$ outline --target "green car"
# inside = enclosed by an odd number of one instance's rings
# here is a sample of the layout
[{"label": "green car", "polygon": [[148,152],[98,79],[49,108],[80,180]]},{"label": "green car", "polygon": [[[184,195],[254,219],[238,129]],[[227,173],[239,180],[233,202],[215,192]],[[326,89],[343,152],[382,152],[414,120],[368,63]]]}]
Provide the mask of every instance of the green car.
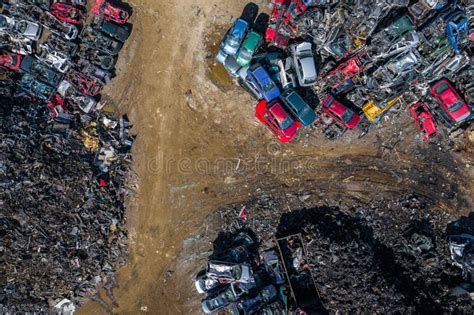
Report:
[{"label": "green car", "polygon": [[251,31],[247,36],[241,48],[237,58],[237,63],[243,67],[248,66],[250,63],[254,54],[258,47],[260,42],[261,42],[262,36],[258,33]]},{"label": "green car", "polygon": [[391,25],[384,29],[383,36],[384,36],[393,44],[395,43],[405,35],[405,34],[414,30],[414,27],[410,19],[405,15],[400,18],[393,23]]}]

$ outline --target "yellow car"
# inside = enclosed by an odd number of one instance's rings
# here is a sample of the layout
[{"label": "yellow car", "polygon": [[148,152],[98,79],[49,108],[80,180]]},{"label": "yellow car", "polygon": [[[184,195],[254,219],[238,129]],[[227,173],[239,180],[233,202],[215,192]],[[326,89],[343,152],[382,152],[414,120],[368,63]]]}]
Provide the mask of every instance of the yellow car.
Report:
[{"label": "yellow car", "polygon": [[364,113],[369,120],[369,121],[374,122],[384,113],[391,108],[391,107],[400,102],[401,97],[396,97],[386,102],[383,102],[377,105],[376,105],[374,100],[371,100],[365,103],[362,107],[362,109]]}]

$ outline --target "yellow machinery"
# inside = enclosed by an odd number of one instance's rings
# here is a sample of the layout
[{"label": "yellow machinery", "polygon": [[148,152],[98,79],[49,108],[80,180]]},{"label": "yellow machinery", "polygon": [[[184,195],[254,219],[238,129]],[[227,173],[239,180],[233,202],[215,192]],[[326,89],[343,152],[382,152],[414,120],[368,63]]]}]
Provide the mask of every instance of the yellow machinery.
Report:
[{"label": "yellow machinery", "polygon": [[384,102],[386,101],[379,103],[381,104],[376,105],[374,100],[371,100],[365,103],[362,107],[362,109],[364,113],[369,120],[369,121],[374,122],[384,113],[396,104],[398,103],[401,104],[400,100],[401,98],[400,96],[389,100],[389,101]]}]

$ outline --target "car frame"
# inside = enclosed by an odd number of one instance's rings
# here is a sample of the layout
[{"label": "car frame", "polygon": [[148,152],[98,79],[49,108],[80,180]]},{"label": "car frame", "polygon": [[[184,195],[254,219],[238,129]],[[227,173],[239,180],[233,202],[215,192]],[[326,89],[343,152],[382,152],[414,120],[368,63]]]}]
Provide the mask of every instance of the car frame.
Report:
[{"label": "car frame", "polygon": [[436,121],[428,106],[422,101],[419,101],[409,107],[409,111],[415,122],[416,126],[419,131],[423,133],[423,139],[429,142],[433,140],[436,135],[438,130],[437,126]]},{"label": "car frame", "polygon": [[21,88],[20,89],[33,96],[43,100],[49,100],[53,96],[55,92],[54,88],[40,81],[33,75],[27,73],[23,75],[23,76],[17,85]]},{"label": "car frame", "polygon": [[42,63],[37,59],[29,55],[27,55],[22,59],[20,67],[21,71],[23,71],[32,75],[49,85],[55,87],[62,81],[63,74],[55,71],[46,65]]},{"label": "car frame", "polygon": [[340,102],[332,95],[328,94],[322,103],[322,111],[327,115],[333,119],[339,124],[343,126],[348,129],[354,129],[358,124],[361,118],[360,115],[355,112]]},{"label": "car frame", "polygon": [[20,69],[20,68],[22,57],[20,54],[15,53],[11,53],[7,51],[0,51],[0,69],[3,67],[8,69],[12,71],[16,71]]},{"label": "car frame", "polygon": [[446,18],[446,32],[448,36],[448,40],[453,49],[456,53],[460,53],[461,49],[466,45],[469,40],[469,26],[466,14],[462,10],[457,10],[452,13]]},{"label": "car frame", "polygon": [[255,110],[255,114],[256,118],[269,128],[280,141],[284,143],[290,142],[296,136],[298,129],[297,125],[289,113],[288,114],[278,98],[269,103],[263,99],[257,105]]},{"label": "car frame", "polygon": [[110,37],[119,41],[123,43],[127,40],[130,35],[130,28],[125,25],[121,25],[110,22],[101,17],[94,18],[92,23],[87,26],[87,30],[91,33],[95,30],[99,31]]},{"label": "car frame", "polygon": [[209,296],[201,302],[201,307],[203,312],[207,314],[211,314],[226,307],[232,303],[236,301],[246,293],[240,288],[238,284],[232,283],[227,286],[223,287],[223,288],[213,295]]},{"label": "car frame", "polygon": [[280,99],[284,104],[286,108],[292,115],[297,121],[299,123],[303,126],[309,126],[315,122],[317,118],[317,116],[313,109],[312,109],[296,91],[292,89],[289,89],[281,94]]}]

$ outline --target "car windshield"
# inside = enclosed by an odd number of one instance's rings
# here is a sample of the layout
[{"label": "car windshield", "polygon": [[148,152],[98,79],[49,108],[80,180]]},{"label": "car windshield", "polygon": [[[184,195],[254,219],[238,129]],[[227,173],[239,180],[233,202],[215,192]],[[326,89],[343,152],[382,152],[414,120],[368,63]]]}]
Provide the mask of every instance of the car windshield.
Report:
[{"label": "car windshield", "polygon": [[252,51],[251,51],[247,49],[243,48],[240,52],[241,59],[242,58],[246,60],[250,60],[252,57]]},{"label": "car windshield", "polygon": [[341,119],[342,119],[344,123],[348,123],[352,118],[354,114],[352,111],[348,110],[342,115]]},{"label": "car windshield", "polygon": [[449,88],[447,84],[445,83],[443,83],[439,85],[435,88],[435,92],[438,94],[440,94],[448,90]]},{"label": "car windshield", "polygon": [[288,129],[293,123],[292,119],[290,117],[286,117],[280,124],[281,129],[284,130]]},{"label": "car windshield", "polygon": [[234,34],[230,33],[228,37],[227,41],[229,45],[234,44],[240,43],[239,42],[239,37]]},{"label": "car windshield", "polygon": [[323,105],[326,107],[330,107],[334,100],[333,96],[332,98],[331,96],[326,103],[326,104]]},{"label": "car windshield", "polygon": [[301,59],[311,57],[313,57],[312,52],[311,50],[302,50],[299,54],[299,56]]},{"label": "car windshield", "polygon": [[462,108],[464,104],[463,103],[463,102],[459,100],[454,103],[453,104],[453,105],[448,108],[450,112],[455,112],[461,108]]}]

